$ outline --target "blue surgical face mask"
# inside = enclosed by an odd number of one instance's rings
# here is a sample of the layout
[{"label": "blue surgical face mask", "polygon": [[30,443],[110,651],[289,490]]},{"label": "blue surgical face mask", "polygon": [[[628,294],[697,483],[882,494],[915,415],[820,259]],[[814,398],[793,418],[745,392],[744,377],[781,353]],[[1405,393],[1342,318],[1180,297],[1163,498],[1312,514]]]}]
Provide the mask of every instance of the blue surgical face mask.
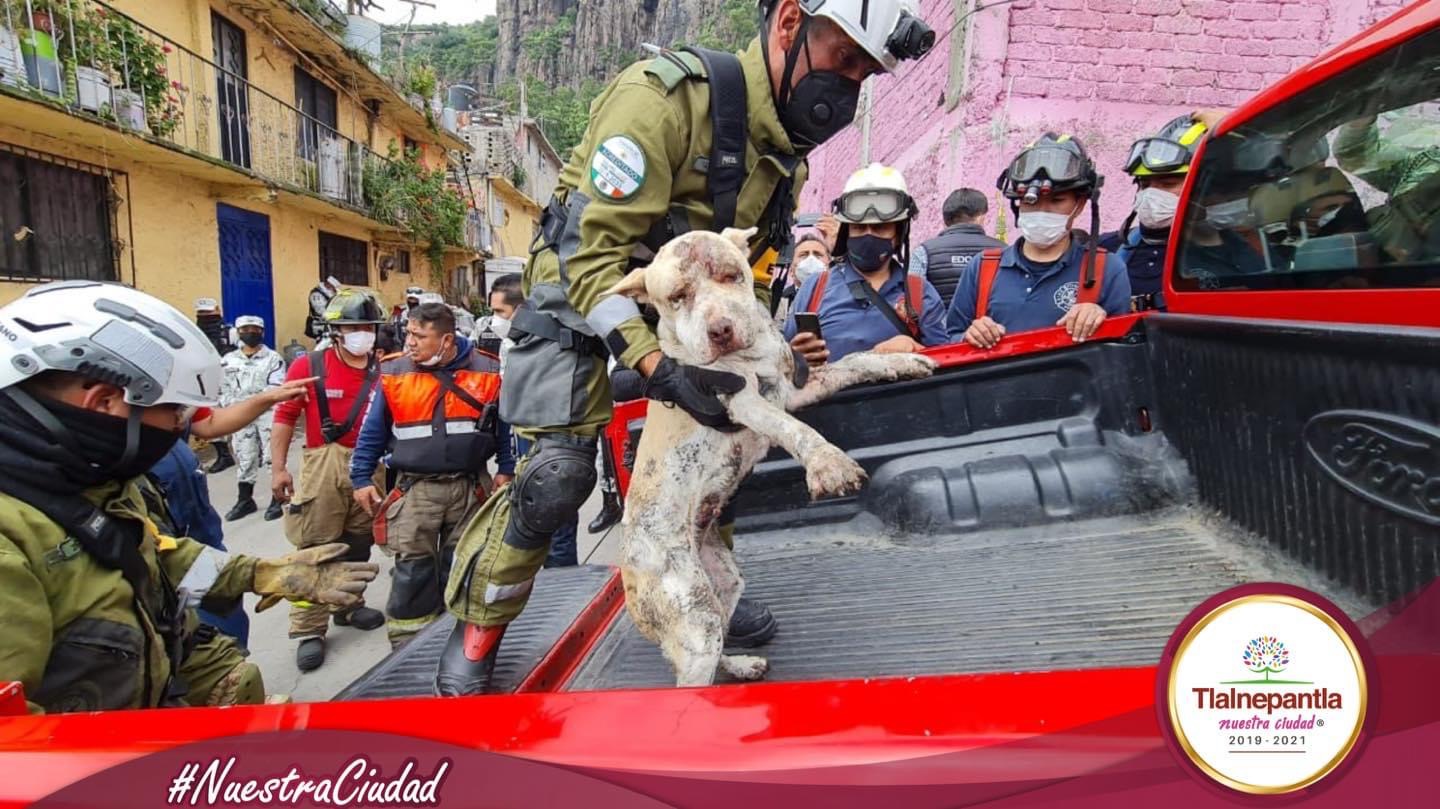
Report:
[{"label": "blue surgical face mask", "polygon": [[863,273],[873,273],[885,268],[894,252],[894,243],[892,239],[868,234],[861,236],[852,236],[848,238],[848,260],[855,269]]}]

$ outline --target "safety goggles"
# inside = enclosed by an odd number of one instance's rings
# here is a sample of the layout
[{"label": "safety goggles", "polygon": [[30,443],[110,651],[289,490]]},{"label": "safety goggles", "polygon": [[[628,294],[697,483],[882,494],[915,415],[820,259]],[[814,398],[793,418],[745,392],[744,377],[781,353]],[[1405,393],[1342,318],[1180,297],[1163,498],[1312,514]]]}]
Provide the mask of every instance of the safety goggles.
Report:
[{"label": "safety goggles", "polygon": [[1125,172],[1132,174],[1142,166],[1152,172],[1163,173],[1177,171],[1188,166],[1193,158],[1193,149],[1177,142],[1162,138],[1152,137],[1139,140],[1132,145],[1130,153],[1124,168]]},{"label": "safety goggles", "polygon": [[1084,178],[1086,174],[1086,163],[1075,153],[1066,149],[1051,147],[1040,147],[1026,150],[1016,157],[1007,170],[1006,177],[1012,185],[1030,184],[1043,174],[1045,178],[1056,184],[1070,183]]},{"label": "safety goggles", "polygon": [[910,202],[909,197],[899,191],[888,189],[860,189],[843,194],[835,201],[835,212],[846,221],[854,223],[869,222],[886,222],[901,218],[909,212]]}]

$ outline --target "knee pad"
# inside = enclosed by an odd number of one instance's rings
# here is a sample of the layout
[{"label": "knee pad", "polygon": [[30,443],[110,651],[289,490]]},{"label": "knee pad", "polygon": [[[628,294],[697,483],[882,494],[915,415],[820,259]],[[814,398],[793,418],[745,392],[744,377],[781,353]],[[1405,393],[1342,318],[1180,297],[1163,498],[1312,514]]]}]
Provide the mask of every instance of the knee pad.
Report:
[{"label": "knee pad", "polygon": [[576,517],[579,509],[588,498],[596,483],[596,447],[593,439],[545,436],[538,439],[534,453],[523,472],[510,489],[510,514],[504,537],[505,543],[520,550],[536,550],[548,543],[555,530]]},{"label": "knee pad", "polygon": [[387,611],[391,617],[398,619],[414,619],[433,615],[441,611],[441,584],[437,574],[437,561],[433,556],[410,559],[396,559],[392,587],[387,603]]}]

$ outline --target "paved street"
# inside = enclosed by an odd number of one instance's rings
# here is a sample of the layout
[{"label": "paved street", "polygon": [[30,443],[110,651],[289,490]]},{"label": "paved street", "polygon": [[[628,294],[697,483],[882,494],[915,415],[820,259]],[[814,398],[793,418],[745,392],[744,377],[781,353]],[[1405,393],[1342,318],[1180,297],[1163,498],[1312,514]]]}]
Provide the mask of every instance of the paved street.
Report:
[{"label": "paved street", "polygon": [[[250,644],[252,658],[263,671],[268,694],[290,694],[298,702],[327,700],[387,654],[389,648],[383,628],[368,632],[332,626],[327,639],[327,661],[319,670],[303,674],[294,667],[295,641],[288,639],[288,605],[282,604],[257,615],[254,610],[258,597],[246,596],[245,605],[251,617]],[[225,523],[225,540],[229,551],[264,557],[280,556],[292,550],[283,533],[281,521],[265,522],[261,514],[269,502],[269,469],[262,470],[255,498],[262,511],[235,522]],[[584,528],[598,512],[600,500],[598,488],[580,514],[579,558],[583,561],[589,556],[591,564],[613,561],[618,542],[618,528],[603,536],[591,536]],[[212,502],[222,517],[236,502],[235,469],[208,476]],[[390,559],[377,550],[371,558],[380,563],[381,573],[367,591],[367,603],[382,610],[390,590]],[[298,439],[291,453],[290,468],[293,474],[300,470]]]}]

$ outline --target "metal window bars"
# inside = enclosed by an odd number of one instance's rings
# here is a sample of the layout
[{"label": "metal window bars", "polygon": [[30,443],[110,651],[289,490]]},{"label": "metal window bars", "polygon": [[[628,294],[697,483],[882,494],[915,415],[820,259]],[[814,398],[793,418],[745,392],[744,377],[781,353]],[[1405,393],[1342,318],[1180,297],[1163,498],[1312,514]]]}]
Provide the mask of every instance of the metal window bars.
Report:
[{"label": "metal window bars", "polygon": [[363,174],[388,162],[365,146],[250,82],[246,77],[204,57],[98,0],[0,0],[0,92],[25,95],[65,107],[73,115],[102,119],[123,130],[222,162],[267,181],[312,193],[365,210]]}]

